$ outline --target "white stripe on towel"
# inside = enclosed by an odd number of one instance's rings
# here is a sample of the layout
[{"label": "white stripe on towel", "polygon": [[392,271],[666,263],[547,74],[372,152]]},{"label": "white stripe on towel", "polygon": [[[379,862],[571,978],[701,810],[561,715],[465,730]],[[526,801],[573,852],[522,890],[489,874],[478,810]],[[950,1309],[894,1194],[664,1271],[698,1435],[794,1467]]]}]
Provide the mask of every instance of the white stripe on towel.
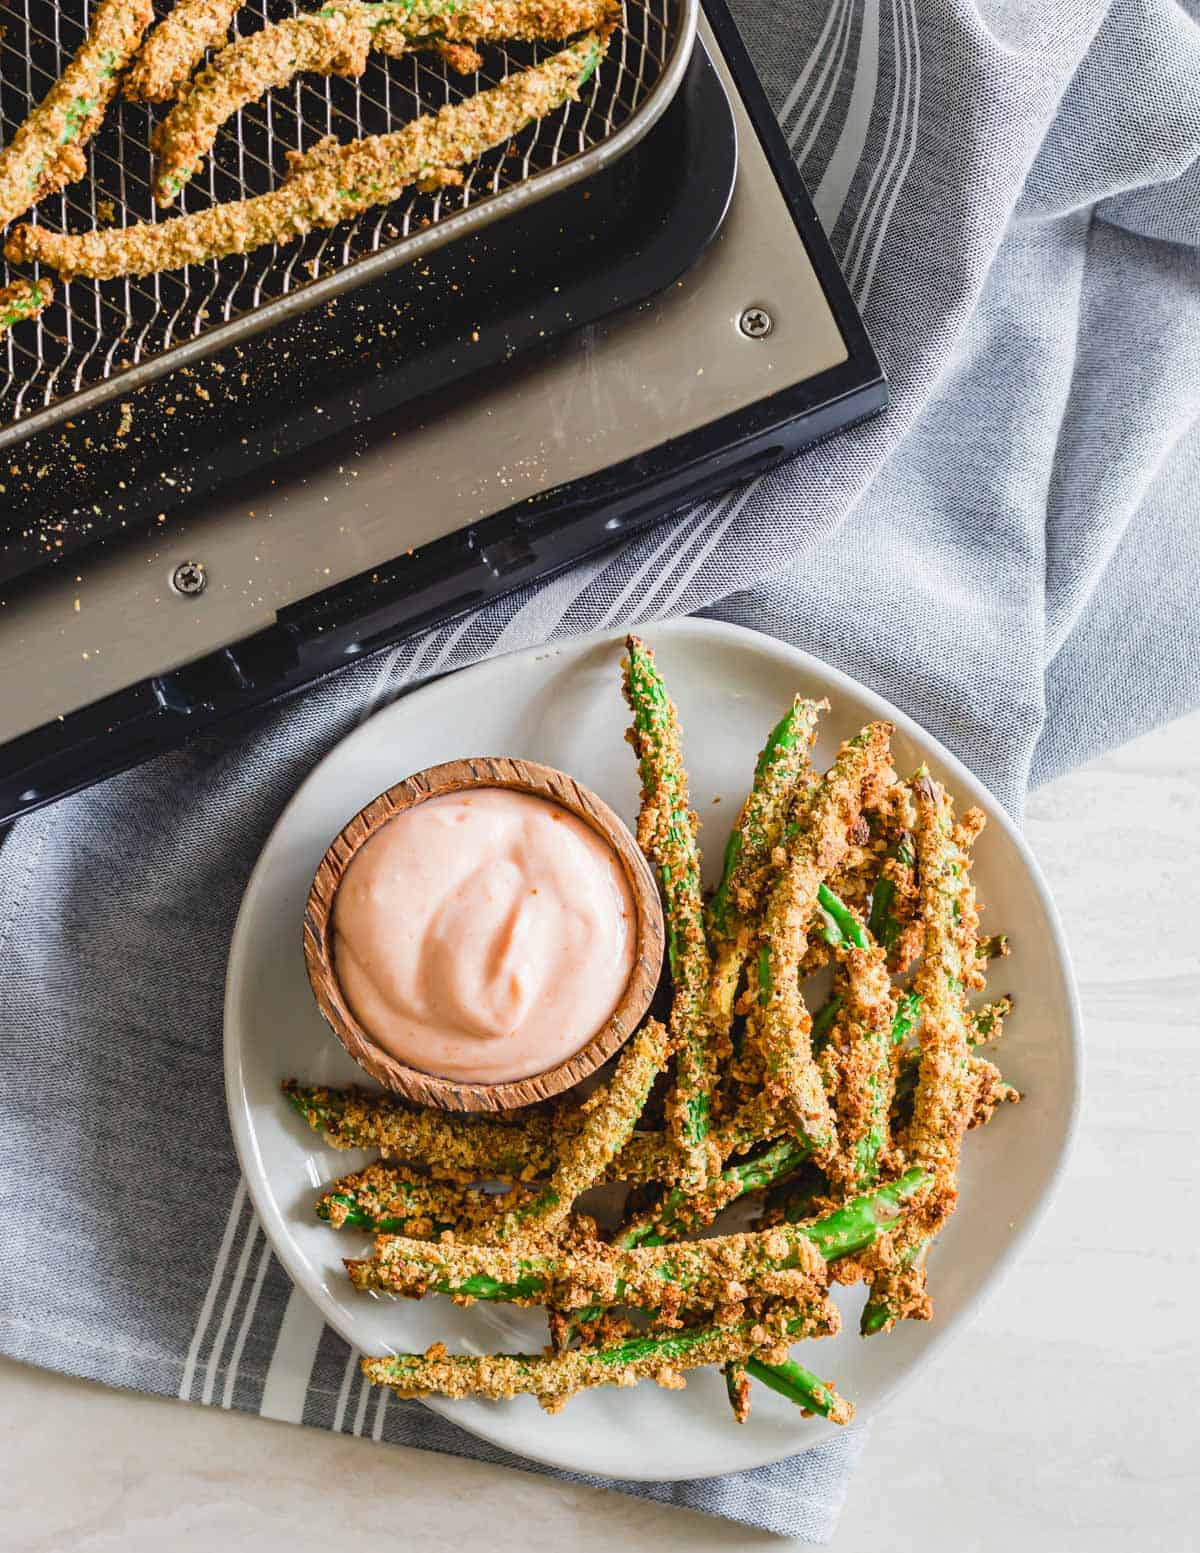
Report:
[{"label": "white stripe on towel", "polygon": [[247,1193],[244,1179],[239,1175],[236,1189],[228,1212],[226,1224],[204,1300],[201,1306],[187,1354],[178,1394],[181,1399],[190,1400],[198,1358],[214,1311],[217,1296],[236,1238],[236,1232],[246,1203]]},{"label": "white stripe on towel", "polygon": [[298,1423],[302,1420],[311,1375],[323,1329],[323,1319],[317,1307],[297,1287],[293,1287],[289,1295],[265,1380],[259,1411],[262,1416]]}]

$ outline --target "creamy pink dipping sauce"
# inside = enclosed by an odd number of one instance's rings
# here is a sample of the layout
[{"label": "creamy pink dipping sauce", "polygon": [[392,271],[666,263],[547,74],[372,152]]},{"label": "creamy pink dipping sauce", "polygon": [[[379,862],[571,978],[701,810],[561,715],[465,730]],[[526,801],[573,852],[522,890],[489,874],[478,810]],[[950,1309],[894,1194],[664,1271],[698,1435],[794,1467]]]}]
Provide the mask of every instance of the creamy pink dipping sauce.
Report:
[{"label": "creamy pink dipping sauce", "polygon": [[414,1068],[459,1081],[500,1082],[538,1075],[578,1052],[611,1016],[627,984],[635,958],[635,907],[621,864],[605,840],[569,811],[547,799],[499,788],[474,788],[423,801],[384,825],[355,853],[336,895],[333,913],[335,969],[341,989],[359,1022],[377,1044]]}]

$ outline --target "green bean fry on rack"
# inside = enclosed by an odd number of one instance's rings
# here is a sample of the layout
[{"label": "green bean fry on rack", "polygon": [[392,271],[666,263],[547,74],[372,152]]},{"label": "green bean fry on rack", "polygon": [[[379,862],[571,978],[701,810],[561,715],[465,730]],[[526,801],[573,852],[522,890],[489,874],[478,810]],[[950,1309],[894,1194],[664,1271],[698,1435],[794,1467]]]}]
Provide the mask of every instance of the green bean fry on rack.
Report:
[{"label": "green bean fry on rack", "polygon": [[[11,225],[2,250],[10,265],[41,264],[67,280],[142,276],[291,242],[398,199],[413,188],[427,193],[463,184],[462,168],[577,98],[601,65],[622,15],[618,0],[338,0],[226,41],[239,6],[229,0],[180,0],[155,28],[152,0],[100,0],[92,9],[86,38],[59,78],[0,150],[0,227]],[[479,46],[514,42],[566,45],[522,70],[391,130],[340,144],[330,136],[302,152],[291,152],[283,179],[262,193],[190,211],[167,222],[138,221],[80,232],[56,231],[41,221],[17,222],[41,200],[87,175],[87,149],[123,81],[125,96],[146,103],[175,102],[151,135],[156,158],[152,193],[159,204],[170,205],[201,169],[223,128],[247,106],[303,74],[361,76],[371,52],[394,58],[418,50],[431,51],[462,75],[471,76],[484,66]],[[42,311],[54,297],[49,281],[15,281],[0,299],[0,334]]]},{"label": "green bean fry on rack", "polygon": [[18,280],[0,289],[0,337],[7,333],[15,324],[36,317],[53,301],[54,289],[52,282],[44,277],[34,281]]},{"label": "green bean fry on rack", "polygon": [[152,0],[103,0],[92,10],[86,39],[59,79],[0,150],[0,227],[22,215],[40,200],[81,179],[87,171],[85,148],[101,124],[120,77],[153,18]]},{"label": "green bean fry on rack", "polygon": [[612,0],[334,0],[318,9],[268,25],[229,44],[180,90],[174,106],[154,133],[157,163],[153,193],[160,204],[171,204],[185,184],[195,177],[222,127],[242,108],[304,73],[356,77],[364,71],[370,51],[396,56],[422,48],[446,52],[454,69],[473,72],[483,63],[474,45],[504,41],[564,41],[588,29],[610,27],[619,14]]},{"label": "green bean fry on rack", "polygon": [[218,47],[226,38],[235,16],[241,8],[242,0],[176,0],[168,13],[152,30],[141,46],[124,81],[124,93],[131,101],[162,102],[173,98],[203,59],[207,50]]},{"label": "green bean fry on rack", "polygon": [[249,253],[270,243],[288,243],[393,200],[412,187],[440,187],[462,182],[460,168],[578,96],[607,51],[612,29],[585,33],[569,46],[525,70],[513,71],[495,86],[416,119],[401,129],[341,144],[328,137],[302,154],[292,154],[284,182],[268,193],[215,205],[161,222],[146,222],[76,234],[22,222],[12,229],[3,252],[12,264],[39,262],[70,278],[108,279],[128,275],[144,275],[229,255]]},{"label": "green bean fry on rack", "polygon": [[[425,1111],[393,1095],[284,1085],[298,1113],[337,1148],[376,1148],[382,1159],[327,1186],[315,1209],[330,1227],[375,1235],[370,1254],[344,1260],[355,1288],[413,1299],[436,1296],[546,1309],[550,1339],[543,1353],[467,1355],[432,1349],[363,1360],[366,1378],[408,1396],[532,1397],[554,1412],[579,1390],[649,1380],[678,1389],[691,1368],[720,1366],[734,1418],[747,1418],[756,1381],[810,1414],[845,1423],[854,1406],[789,1350],[840,1331],[834,1284],[866,1283],[865,1337],[928,1315],[937,1235],[957,1205],[959,1161],[966,1134],[1019,1095],[981,1049],[999,1040],[1012,1000],[979,1001],[990,965],[1007,953],[1007,939],[980,934],[970,855],[984,818],[975,808],[956,818],[950,794],[923,768],[906,778],[893,768],[890,726],[873,722],[845,742],[823,774],[810,764],[822,704],[797,697],[768,737],[729,841],[718,886],[705,903],[679,716],[649,647],[631,635],[622,677],[642,792],[637,837],[660,882],[667,927],[671,1011],[666,1027],[648,1018],[586,1101],[559,1100],[498,1117]],[[584,1194],[599,1183],[623,1188],[624,1218],[601,1230]],[[665,1081],[661,1127],[650,1093]]]}]

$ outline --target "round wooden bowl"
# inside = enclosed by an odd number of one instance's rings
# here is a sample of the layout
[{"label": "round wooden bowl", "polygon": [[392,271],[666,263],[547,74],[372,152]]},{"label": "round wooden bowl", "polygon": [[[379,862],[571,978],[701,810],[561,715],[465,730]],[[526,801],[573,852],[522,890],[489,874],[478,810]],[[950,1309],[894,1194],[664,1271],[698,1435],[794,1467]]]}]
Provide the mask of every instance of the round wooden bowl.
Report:
[{"label": "round wooden bowl", "polygon": [[[599,797],[559,770],[532,762],[502,757],[480,757],[453,761],[418,772],[375,798],[344,827],[323,856],[308,896],[303,925],[304,953],[309,978],[320,1011],[350,1055],[381,1085],[421,1105],[460,1111],[497,1111],[526,1106],[566,1090],[586,1078],[617,1052],[641,1021],[655,992],[665,949],[663,916],[654,875],[627,827]],[[471,787],[509,788],[553,801],[580,818],[608,842],[624,870],[636,912],[636,954],[629,980],[611,1017],[576,1054],[546,1072],[519,1080],[491,1084],[459,1082],[412,1068],[377,1045],[361,1026],[343,996],[336,974],[332,921],[334,897],[352,857],[375,831],[404,811],[431,798]]]}]

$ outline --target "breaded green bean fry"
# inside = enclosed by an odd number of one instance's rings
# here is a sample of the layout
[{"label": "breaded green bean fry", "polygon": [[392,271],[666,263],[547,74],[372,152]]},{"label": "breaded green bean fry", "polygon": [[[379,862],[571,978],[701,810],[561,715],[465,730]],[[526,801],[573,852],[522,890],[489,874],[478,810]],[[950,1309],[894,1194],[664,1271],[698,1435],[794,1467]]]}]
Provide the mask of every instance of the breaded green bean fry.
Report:
[{"label": "breaded green bean fry", "polygon": [[86,39],[58,81],[0,151],[0,227],[16,219],[43,198],[82,178],[88,169],[84,148],[94,135],[117,88],[118,78],[153,18],[152,0],[101,0],[92,12]]},{"label": "breaded green bean fry", "polygon": [[387,204],[415,184],[457,181],[458,169],[573,99],[595,70],[608,46],[609,33],[592,32],[532,68],[512,73],[497,86],[417,120],[400,130],[340,145],[327,140],[291,160],[289,174],[280,187],[264,195],[220,205],[165,221],[72,234],[23,223],[10,234],[4,253],[13,262],[41,261],[67,278],[85,276],[98,279],[147,274],[253,250],[272,243],[290,243],[316,229],[331,227],[376,205]]},{"label": "breaded green bean fry", "polygon": [[[403,1354],[362,1360],[362,1372],[370,1383],[391,1386],[402,1398],[435,1395],[504,1399],[523,1394],[532,1395],[549,1411],[555,1411],[577,1391],[604,1384],[627,1386],[649,1377],[669,1386],[679,1386],[679,1371],[784,1352],[790,1343],[831,1333],[838,1327],[836,1307],[824,1304],[809,1309],[779,1312],[742,1321],[729,1328],[711,1325],[636,1337],[593,1351],[578,1350],[552,1355],[451,1355],[439,1344],[425,1354]],[[834,1422],[845,1423],[853,1416],[853,1409],[828,1383],[816,1382],[803,1405],[814,1406]]]},{"label": "breaded green bean fry", "polygon": [[290,1081],[283,1086],[285,1094],[298,1112],[336,1148],[381,1148],[390,1157],[421,1163],[452,1179],[490,1177],[525,1181],[548,1173],[553,1166],[561,1140],[553,1112],[508,1113],[504,1119],[487,1114],[453,1114],[411,1104],[391,1094],[300,1086]]},{"label": "breaded green bean fry", "polygon": [[830,1166],[855,1192],[867,1189],[878,1179],[881,1153],[886,1142],[894,1082],[893,1029],[896,1014],[885,950],[879,944],[867,949],[851,948],[847,953],[836,980],[842,1005],[829,1041],[819,1059],[834,1096],[841,1153]]},{"label": "breaded green bean fry", "polygon": [[353,77],[363,73],[371,49],[393,55],[438,45],[515,40],[559,42],[588,29],[611,25],[619,12],[614,0],[333,0],[318,10],[282,20],[233,41],[213,57],[205,68],[180,90],[176,102],[153,136],[157,160],[153,191],[158,204],[166,206],[200,170],[221,128],[238,110],[303,73]]},{"label": "breaded green bean fry", "polygon": [[922,770],[912,785],[917,808],[916,846],[924,939],[922,959],[913,984],[922,1001],[921,1048],[912,1119],[902,1139],[908,1159],[933,1174],[933,1188],[895,1242],[893,1263],[879,1268],[872,1278],[871,1304],[888,1312],[883,1331],[900,1318],[928,1319],[931,1308],[925,1290],[924,1264],[907,1256],[918,1242],[929,1242],[953,1212],[957,1198],[957,1171],[962,1141],[974,1113],[978,1085],[972,1070],[968,1013],[965,1000],[965,977],[968,958],[973,961],[977,915],[969,879],[969,860],[956,844],[952,811],[946,791]]},{"label": "breaded green bean fry", "polygon": [[218,47],[226,38],[234,18],[241,6],[241,0],[176,0],[171,10],[146,39],[125,80],[124,92],[130,100],[156,103],[171,100],[186,82],[209,49]]},{"label": "breaded green bean fry", "polygon": [[796,1140],[810,1143],[819,1164],[833,1157],[838,1145],[834,1120],[811,1049],[811,1018],[800,990],[799,971],[807,946],[809,925],[823,880],[836,869],[850,845],[850,835],[864,806],[890,771],[888,752],[891,726],[876,722],[843,746],[829,772],[809,795],[797,795],[793,808],[794,830],[784,862],[771,889],[759,933],[753,977],[755,995],[748,1015],[747,1039],[760,1053],[764,1067],[763,1106],[781,1117]]},{"label": "breaded green bean fry", "polygon": [[[333,1090],[320,1087],[304,1087],[289,1081],[282,1089],[301,1116],[336,1149],[379,1148],[388,1157],[421,1164],[435,1174],[458,1180],[491,1179],[526,1181],[549,1175],[565,1142],[583,1120],[577,1108],[509,1113],[505,1119],[491,1115],[447,1113],[416,1106],[394,1095],[353,1089]],[[665,1180],[670,1162],[664,1134],[634,1134],[606,1174],[606,1179],[643,1183]]]},{"label": "breaded green bean fry", "polygon": [[820,712],[829,706],[797,696],[785,715],[772,730],[756,763],[752,786],[733,827],[726,847],[723,874],[706,911],[706,926],[713,953],[710,1011],[714,1040],[724,1053],[733,1019],[738,987],[753,938],[753,921],[766,886],[768,872],[797,783],[812,776],[808,757]]},{"label": "breaded green bean fry", "polygon": [[678,1150],[678,1181],[689,1191],[700,1191],[720,1169],[709,1135],[716,1059],[708,1017],[707,1000],[711,963],[705,935],[695,817],[689,805],[688,782],[682,756],[678,716],[649,649],[637,636],[628,636],[624,664],[624,692],[634,720],[626,738],[637,754],[643,792],[637,832],[640,847],[657,872],[666,907],[668,955],[674,985],[669,1031],[676,1062],[675,1082],[667,1103],[668,1129]]},{"label": "breaded green bean fry", "polygon": [[791,1227],[622,1251],[599,1242],[588,1251],[561,1252],[556,1248],[442,1243],[397,1236],[380,1236],[372,1259],[352,1259],[345,1262],[352,1282],[360,1290],[376,1289],[417,1299],[432,1291],[460,1298],[494,1300],[521,1305],[548,1305],[560,1309],[623,1304],[656,1311],[674,1311],[684,1305],[710,1308],[748,1298],[751,1285],[773,1295],[794,1298],[822,1295],[827,1284],[825,1262],[816,1246],[799,1228]]},{"label": "breaded green bean fry", "polygon": [[0,337],[18,323],[36,317],[54,300],[54,286],[48,278],[43,277],[33,281],[19,279],[0,290]]},{"label": "breaded green bean fry", "polygon": [[503,1191],[490,1191],[478,1186],[466,1186],[415,1176],[395,1163],[380,1161],[330,1184],[316,1201],[316,1214],[335,1229],[346,1228],[418,1238],[434,1238],[448,1231],[457,1234],[473,1234],[532,1196],[532,1188],[513,1184]]},{"label": "breaded green bean fry", "polygon": [[964,992],[965,958],[961,932],[969,890],[968,860],[955,844],[950,807],[945,791],[926,774],[914,784],[918,813],[917,847],[924,928],[924,954],[914,982],[922,1001],[921,1052],[913,1120],[905,1139],[907,1152],[914,1161],[934,1172],[938,1190],[952,1197],[962,1137],[966,1129],[974,1099],[970,1071],[970,1036]]},{"label": "breaded green bean fry", "polygon": [[911,1199],[919,1199],[932,1178],[916,1168],[891,1183],[849,1201],[816,1220],[689,1242],[645,1244],[629,1249],[598,1242],[588,1248],[572,1247],[437,1243],[381,1234],[371,1258],[345,1261],[354,1286],[420,1298],[432,1291],[463,1298],[529,1305],[550,1305],[559,1309],[626,1304],[654,1310],[692,1304],[715,1306],[749,1298],[751,1291],[786,1298],[794,1297],[798,1282],[814,1281],[824,1287],[824,1263],[862,1252],[891,1230]]},{"label": "breaded green bean fry", "polygon": [[483,1230],[489,1240],[504,1241],[550,1231],[568,1215],[577,1197],[605,1177],[630,1138],[656,1078],[667,1062],[667,1033],[659,1021],[650,1019],[638,1030],[623,1048],[609,1081],[595,1090],[582,1107],[582,1123],[562,1141],[561,1152],[547,1183],[528,1201],[515,1206]]}]

